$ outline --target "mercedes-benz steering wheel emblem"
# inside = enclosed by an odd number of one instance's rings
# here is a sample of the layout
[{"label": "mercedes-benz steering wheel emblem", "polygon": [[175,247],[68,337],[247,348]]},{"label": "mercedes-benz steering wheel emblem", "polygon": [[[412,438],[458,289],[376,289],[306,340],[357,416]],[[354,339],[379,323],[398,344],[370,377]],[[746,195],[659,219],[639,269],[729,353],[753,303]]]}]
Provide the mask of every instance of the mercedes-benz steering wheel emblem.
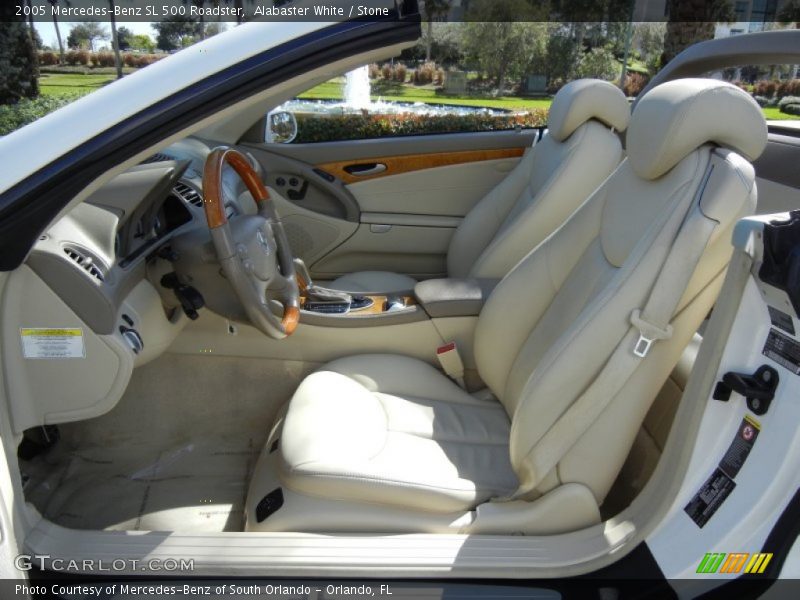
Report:
[{"label": "mercedes-benz steering wheel emblem", "polygon": [[257,232],[257,239],[263,250],[266,255],[270,255],[271,251],[270,243],[268,238],[265,234],[263,230],[259,229]]}]

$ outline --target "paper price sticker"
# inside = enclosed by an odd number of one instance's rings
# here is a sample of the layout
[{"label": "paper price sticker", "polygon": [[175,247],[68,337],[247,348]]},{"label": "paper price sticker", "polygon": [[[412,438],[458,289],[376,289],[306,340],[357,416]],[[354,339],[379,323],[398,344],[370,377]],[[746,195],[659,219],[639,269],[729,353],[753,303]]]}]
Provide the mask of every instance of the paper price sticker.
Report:
[{"label": "paper price sticker", "polygon": [[82,328],[21,328],[20,332],[23,354],[26,359],[49,359],[72,358],[85,358],[85,350]]}]

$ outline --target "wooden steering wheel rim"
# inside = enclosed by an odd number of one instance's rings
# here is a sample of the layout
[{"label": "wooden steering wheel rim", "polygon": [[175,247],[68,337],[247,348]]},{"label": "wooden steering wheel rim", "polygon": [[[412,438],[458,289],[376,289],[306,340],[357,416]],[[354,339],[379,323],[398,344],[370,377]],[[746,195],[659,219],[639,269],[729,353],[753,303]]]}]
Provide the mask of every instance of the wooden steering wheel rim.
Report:
[{"label": "wooden steering wheel rim", "polygon": [[221,187],[222,177],[222,169],[225,163],[231,166],[244,183],[260,209],[264,203],[269,202],[269,193],[261,180],[244,155],[232,148],[216,148],[207,157],[204,169],[203,178],[204,210],[210,229],[215,229],[227,223]]},{"label": "wooden steering wheel rim", "polygon": [[[241,179],[254,199],[260,212],[269,201],[270,197],[268,191],[248,160],[243,154],[232,148],[218,148],[211,151],[204,165],[203,180],[204,209],[209,229],[216,229],[228,223],[224,205],[221,185],[222,181],[222,169],[225,163],[229,164]],[[299,323],[300,311],[297,306],[289,306],[284,309],[284,314],[281,320],[281,325],[285,334],[290,335],[295,331]]]}]

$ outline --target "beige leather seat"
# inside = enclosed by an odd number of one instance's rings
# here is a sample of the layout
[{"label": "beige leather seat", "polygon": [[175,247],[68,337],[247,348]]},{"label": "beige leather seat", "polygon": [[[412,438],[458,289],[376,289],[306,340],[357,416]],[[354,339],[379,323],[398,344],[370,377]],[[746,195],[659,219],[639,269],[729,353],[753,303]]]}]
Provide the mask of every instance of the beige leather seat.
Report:
[{"label": "beige leather seat", "polygon": [[[470,277],[500,279],[524,256],[564,222],[567,218],[616,167],[622,159],[622,148],[619,138],[610,128],[622,132],[628,125],[630,110],[626,99],[619,89],[605,81],[586,79],[569,83],[556,94],[548,118],[548,134],[528,152],[510,174],[469,212],[454,234],[447,255],[447,276],[459,278]],[[354,292],[399,292],[413,289],[416,281],[407,275],[381,271],[365,271],[343,275],[327,287]]]},{"label": "beige leather seat", "polygon": [[[446,531],[538,534],[574,530],[599,522],[601,505],[623,464],[650,405],[716,298],[732,251],[730,239],[736,220],[753,212],[757,198],[751,161],[764,150],[767,129],[760,109],[749,95],[728,83],[703,79],[684,79],[658,86],[640,101],[630,123],[627,158],[564,225],[528,255],[498,284],[480,313],[473,346],[478,370],[492,395],[467,393],[430,365],[404,356],[368,355],[338,359],[303,380],[255,470],[247,505],[248,530],[363,531]],[[692,236],[699,222],[711,236],[680,237],[703,251],[696,266],[677,261],[688,282],[677,287],[677,310],[670,309],[672,336],[657,342],[618,385],[601,412],[581,429],[564,415],[598,378],[618,347],[629,359],[639,347],[631,316],[646,303],[678,234]],[[570,435],[570,422],[580,436],[543,471],[546,434],[554,429]],[[268,516],[255,508],[274,487],[283,490],[285,505]]]}]

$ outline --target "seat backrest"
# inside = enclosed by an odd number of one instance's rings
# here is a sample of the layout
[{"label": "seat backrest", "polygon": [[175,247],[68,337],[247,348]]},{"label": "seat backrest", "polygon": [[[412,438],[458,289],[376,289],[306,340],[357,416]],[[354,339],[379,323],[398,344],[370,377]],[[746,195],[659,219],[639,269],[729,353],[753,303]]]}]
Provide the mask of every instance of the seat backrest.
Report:
[{"label": "seat backrest", "polygon": [[548,117],[548,132],[521,160],[506,178],[479,202],[466,216],[454,235],[448,251],[447,261],[448,275],[454,277],[502,278],[524,256],[563,223],[566,219],[616,167],[622,159],[622,147],[618,136],[611,130],[622,131],[627,127],[630,111],[626,98],[618,88],[605,81],[585,79],[566,84],[555,96]]},{"label": "seat backrest", "polygon": [[[760,154],[766,143],[766,124],[760,108],[748,94],[730,84],[706,79],[681,79],[661,85],[641,99],[632,117],[627,138],[628,157],[558,231],[524,258],[495,289],[481,313],[475,335],[475,352],[479,373],[512,417],[510,448],[512,464],[523,486],[540,494],[562,483],[577,482],[589,486],[600,504],[623,463],[650,404],[714,302],[732,251],[730,239],[736,220],[753,212],[757,198],[751,161]],[[538,442],[592,382],[630,328],[631,311],[642,308],[688,211],[700,211],[717,226],[673,316],[673,337],[657,343],[599,417],[548,473],[537,473],[534,466]]]}]

